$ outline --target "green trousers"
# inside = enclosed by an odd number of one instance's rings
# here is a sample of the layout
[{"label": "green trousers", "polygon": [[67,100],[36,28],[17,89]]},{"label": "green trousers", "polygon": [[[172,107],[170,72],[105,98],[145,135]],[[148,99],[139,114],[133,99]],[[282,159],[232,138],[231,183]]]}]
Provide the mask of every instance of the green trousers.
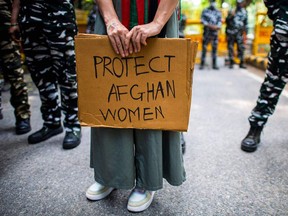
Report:
[{"label": "green trousers", "polygon": [[120,189],[130,189],[135,186],[141,188],[154,191],[163,188],[163,177],[172,185],[177,186],[182,184],[185,180],[185,172],[183,164],[183,159],[180,142],[180,135],[178,132],[154,130],[122,129],[103,128],[91,128],[91,167],[94,168],[95,177],[95,181],[103,185]]}]

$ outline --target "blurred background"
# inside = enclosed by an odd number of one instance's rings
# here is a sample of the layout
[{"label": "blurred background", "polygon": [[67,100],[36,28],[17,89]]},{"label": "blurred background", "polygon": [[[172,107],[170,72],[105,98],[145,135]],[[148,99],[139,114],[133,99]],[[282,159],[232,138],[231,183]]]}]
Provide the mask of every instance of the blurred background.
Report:
[{"label": "blurred background", "polygon": [[[259,68],[266,69],[267,61],[266,57],[269,51],[270,36],[272,29],[272,23],[266,14],[266,9],[263,0],[246,0],[246,7],[248,14],[248,22],[249,28],[248,33],[245,38],[245,43],[246,47],[245,56],[246,62],[251,64]],[[182,15],[180,22],[185,25],[182,26],[183,36],[199,42],[198,50],[197,63],[199,63],[202,44],[201,45],[202,39],[203,28],[200,20],[203,9],[209,6],[209,0],[181,0],[180,10]],[[97,9],[94,0],[75,0],[75,8],[79,30],[80,33],[91,33],[87,31],[88,17],[92,17],[93,10]],[[226,27],[225,20],[229,11],[235,9],[236,5],[236,0],[216,0],[218,8],[222,11],[222,26],[219,37],[218,55],[226,57],[228,55],[225,31]],[[211,49],[210,44],[207,50]]]}]

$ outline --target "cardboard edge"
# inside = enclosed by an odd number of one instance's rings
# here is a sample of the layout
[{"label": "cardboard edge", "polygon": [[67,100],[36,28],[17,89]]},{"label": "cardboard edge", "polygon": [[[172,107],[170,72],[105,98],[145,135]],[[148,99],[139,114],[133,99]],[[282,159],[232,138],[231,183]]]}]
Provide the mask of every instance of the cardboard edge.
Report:
[{"label": "cardboard edge", "polygon": [[[190,119],[191,106],[192,102],[192,98],[193,92],[192,94],[193,88],[193,77],[194,73],[195,63],[197,52],[198,46],[198,42],[192,41],[191,42],[190,40],[188,49],[189,51],[187,55],[187,60],[189,65],[187,67],[187,92],[191,93],[188,96],[188,108],[189,112],[188,115],[188,119]],[[188,125],[189,127],[189,123],[188,121]]]},{"label": "cardboard edge", "polygon": [[[105,39],[105,41],[108,37],[107,35],[87,34],[83,33],[80,33],[75,36],[75,52],[79,53],[80,46],[79,44],[82,40],[93,39],[97,38],[100,39]],[[189,56],[188,54],[187,63],[187,76],[191,76],[191,64],[193,65],[191,61],[192,57],[191,50],[191,39],[182,39],[186,41],[187,41],[187,49]],[[78,116],[81,126],[88,127],[95,127],[116,128],[123,128],[121,127],[116,126],[98,125],[94,125],[90,123],[87,123],[83,122],[82,116],[80,114],[80,107],[78,107]],[[188,131],[188,127],[190,114],[190,108],[191,104],[189,101],[188,109],[188,113],[187,126],[184,128],[176,128],[166,129],[164,130],[173,131],[186,132]],[[187,92],[187,96],[191,98],[191,81],[189,81],[188,85],[190,86]],[[164,40],[161,38],[150,38],[147,40]],[[179,40],[179,38],[165,38],[165,40]],[[75,55],[76,63],[76,73],[78,70],[77,59],[77,55]],[[159,130],[163,130],[163,128],[159,127],[155,127],[150,129]],[[77,89],[78,94],[79,96],[79,89]],[[136,128],[139,129],[143,129],[144,131],[144,128]],[[126,127],[129,128],[131,127]]]}]

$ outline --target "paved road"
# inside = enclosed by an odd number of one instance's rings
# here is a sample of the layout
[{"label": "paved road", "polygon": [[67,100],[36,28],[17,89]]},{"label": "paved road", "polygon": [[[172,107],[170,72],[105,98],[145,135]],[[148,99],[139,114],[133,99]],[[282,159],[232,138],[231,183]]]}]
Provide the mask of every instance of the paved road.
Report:
[{"label": "paved road", "polygon": [[[262,137],[262,143],[258,150],[251,155],[240,150],[240,141],[246,134],[248,130],[248,124],[247,117],[254,106],[260,85],[255,76],[246,70],[240,69],[230,70],[222,66],[220,71],[214,71],[208,68],[202,71],[195,69],[193,88],[193,99],[189,129],[185,136],[187,144],[187,151],[184,157],[187,176],[187,180],[181,187],[173,187],[165,183],[163,189],[157,192],[151,207],[147,211],[136,215],[201,215],[205,216],[210,215],[288,215],[288,130],[288,97],[281,97],[275,114],[271,117]],[[4,92],[4,120],[0,121],[0,215],[14,216],[19,215],[63,215],[68,216],[75,215],[79,216],[92,215],[98,216],[105,215],[133,215],[126,210],[126,204],[129,191],[121,190],[114,191],[111,196],[104,200],[96,202],[87,201],[85,197],[85,191],[89,185],[93,183],[93,173],[89,166],[89,149],[90,133],[89,128],[83,128],[83,140],[81,145],[75,149],[67,151],[63,150],[61,144],[64,134],[60,135],[40,144],[34,145],[27,145],[27,135],[14,136],[14,127],[13,110],[8,102],[9,94]],[[42,124],[39,109],[40,104],[37,92],[31,88],[29,99],[32,105],[32,124],[33,130],[39,129]]]}]

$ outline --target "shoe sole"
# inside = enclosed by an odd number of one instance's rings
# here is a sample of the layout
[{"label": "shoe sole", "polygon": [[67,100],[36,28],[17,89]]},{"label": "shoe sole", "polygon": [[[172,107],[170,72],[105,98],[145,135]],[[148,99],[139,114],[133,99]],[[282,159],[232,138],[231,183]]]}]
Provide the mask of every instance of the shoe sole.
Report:
[{"label": "shoe sole", "polygon": [[36,144],[40,142],[44,141],[51,138],[52,137],[57,135],[63,132],[63,128],[61,127],[59,128],[58,128],[54,130],[49,134],[48,134],[41,139],[37,140],[38,141],[33,141],[29,140],[29,136],[28,139],[28,143],[31,144]]},{"label": "shoe sole", "polygon": [[91,201],[97,201],[103,199],[109,195],[114,189],[115,191],[115,188],[109,188],[108,190],[103,193],[98,195],[94,195],[90,194],[87,192],[86,193],[86,198]]},{"label": "shoe sole", "polygon": [[243,151],[251,153],[257,150],[257,146],[255,147],[249,147],[242,145],[241,146],[241,150],[243,150]]},{"label": "shoe sole", "polygon": [[140,206],[138,206],[136,207],[127,205],[127,209],[132,212],[141,212],[145,210],[150,206],[152,202],[154,197],[155,191],[153,191],[151,195],[151,199],[146,203]]}]

